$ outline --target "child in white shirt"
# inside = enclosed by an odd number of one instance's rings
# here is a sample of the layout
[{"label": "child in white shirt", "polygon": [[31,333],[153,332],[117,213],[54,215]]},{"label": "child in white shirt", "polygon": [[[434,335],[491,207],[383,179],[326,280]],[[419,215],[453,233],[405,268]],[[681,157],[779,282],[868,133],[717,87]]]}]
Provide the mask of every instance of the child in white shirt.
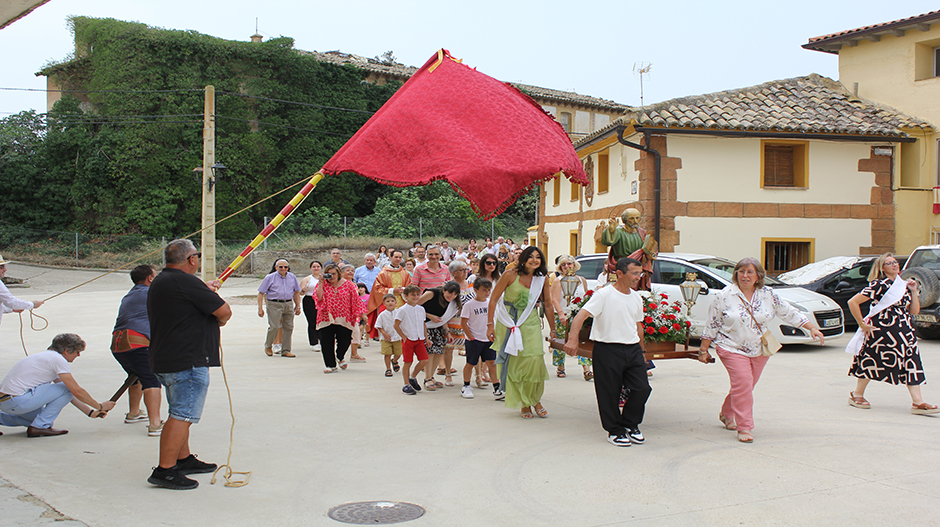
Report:
[{"label": "child in white shirt", "polygon": [[395,317],[396,299],[394,295],[390,293],[383,296],[383,303],[385,310],[377,316],[375,327],[378,331],[380,335],[381,347],[381,352],[384,358],[386,367],[385,377],[393,377],[392,367],[396,373],[400,370],[398,360],[402,354],[402,348],[401,337],[395,329]]},{"label": "child in white shirt", "polygon": [[425,324],[426,314],[424,308],[417,303],[421,294],[420,288],[414,285],[410,285],[404,288],[402,295],[406,304],[396,310],[394,328],[402,340],[402,350],[404,366],[402,371],[405,384],[401,392],[410,395],[415,395],[421,388],[416,379],[410,376],[415,355],[420,360],[413,370],[416,372],[422,371],[427,364],[428,356],[425,345],[427,337],[427,329]]},{"label": "child in white shirt", "polygon": [[464,386],[461,390],[461,396],[470,400],[474,397],[470,383],[471,376],[475,367],[482,358],[489,371],[490,377],[493,381],[493,393],[498,401],[505,397],[501,389],[495,366],[496,352],[491,348],[492,342],[487,339],[487,328],[489,296],[493,285],[489,279],[483,278],[477,278],[473,283],[475,298],[468,301],[464,304],[461,314],[461,324],[463,328],[465,337],[466,358],[467,362],[463,371]]}]

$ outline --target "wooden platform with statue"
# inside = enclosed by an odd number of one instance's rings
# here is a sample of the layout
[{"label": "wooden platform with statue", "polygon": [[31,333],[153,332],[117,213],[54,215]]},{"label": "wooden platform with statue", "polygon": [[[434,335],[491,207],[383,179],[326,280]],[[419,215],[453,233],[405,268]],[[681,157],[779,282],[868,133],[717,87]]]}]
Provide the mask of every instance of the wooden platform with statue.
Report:
[{"label": "wooden platform with statue", "polygon": [[[689,273],[680,287],[684,298],[671,301],[666,294],[654,291],[638,291],[643,297],[644,358],[648,361],[653,360],[684,358],[698,360],[698,349],[689,350],[689,331],[691,323],[686,316],[697,298],[701,285],[696,279],[695,273]],[[577,277],[571,273],[556,279],[565,307],[566,322],[556,324],[556,338],[548,338],[550,348],[563,351],[571,322],[593,293],[590,289],[580,296],[572,296],[577,293]],[[578,355],[589,359],[593,359],[593,341],[589,340],[593,318],[587,318],[579,333]],[[714,358],[710,357],[708,362],[714,362]]]}]

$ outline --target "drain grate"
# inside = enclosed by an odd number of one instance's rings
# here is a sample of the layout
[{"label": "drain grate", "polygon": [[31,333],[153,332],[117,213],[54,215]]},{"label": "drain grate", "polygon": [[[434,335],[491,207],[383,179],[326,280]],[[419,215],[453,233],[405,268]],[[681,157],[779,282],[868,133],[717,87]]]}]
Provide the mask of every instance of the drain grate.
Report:
[{"label": "drain grate", "polygon": [[423,508],[414,504],[402,502],[378,501],[359,502],[340,505],[330,509],[328,513],[329,517],[340,522],[351,524],[390,524],[410,521],[421,517],[426,512]]}]

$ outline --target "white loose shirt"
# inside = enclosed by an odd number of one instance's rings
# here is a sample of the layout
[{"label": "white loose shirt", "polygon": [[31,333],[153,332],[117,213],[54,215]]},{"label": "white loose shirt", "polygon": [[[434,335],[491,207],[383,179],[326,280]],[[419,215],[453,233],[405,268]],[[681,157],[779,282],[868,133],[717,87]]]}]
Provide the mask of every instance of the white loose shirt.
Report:
[{"label": "white loose shirt", "polygon": [[52,383],[61,373],[71,373],[70,364],[58,351],[47,350],[29,356],[16,363],[0,384],[0,393],[15,396],[22,395],[31,389],[43,384]]},{"label": "white loose shirt", "polygon": [[637,331],[637,323],[642,320],[642,297],[637,291],[631,290],[629,294],[624,294],[612,286],[596,290],[589,300],[582,308],[592,314],[594,319],[590,335],[591,340],[614,344],[636,344],[640,342],[640,337]]},{"label": "white loose shirt", "polygon": [[402,332],[408,340],[416,341],[425,339],[425,324],[426,314],[424,308],[419,305],[414,305],[406,304],[395,310],[395,320],[400,321],[400,327]]},{"label": "white loose shirt", "polygon": [[[395,315],[399,309],[397,309],[390,311],[386,310],[378,315],[375,323],[375,327],[382,330],[388,334],[392,339],[387,342],[396,342],[402,339],[394,327]],[[385,337],[380,333],[379,333],[381,340],[386,341]],[[402,324],[404,332],[404,321]]]},{"label": "white loose shirt", "polygon": [[489,300],[485,301],[480,301],[476,299],[472,299],[464,303],[461,313],[461,318],[468,319],[468,326],[473,336],[473,340],[482,341],[488,341],[486,332],[487,328],[488,310]]},{"label": "white loose shirt", "polygon": [[19,310],[34,309],[34,302],[21,300],[12,295],[6,286],[0,280],[0,321],[2,321],[2,314],[10,312],[14,310]]},{"label": "white loose shirt", "polygon": [[[783,300],[768,286],[755,290],[749,305],[740,289],[734,284],[730,284],[720,291],[709,307],[709,315],[701,338],[713,341],[716,347],[750,357],[755,357],[761,355],[761,336],[766,329],[769,322],[777,316],[791,326],[801,327],[809,320],[792,306]],[[752,319],[748,306],[753,310],[754,318]]]}]

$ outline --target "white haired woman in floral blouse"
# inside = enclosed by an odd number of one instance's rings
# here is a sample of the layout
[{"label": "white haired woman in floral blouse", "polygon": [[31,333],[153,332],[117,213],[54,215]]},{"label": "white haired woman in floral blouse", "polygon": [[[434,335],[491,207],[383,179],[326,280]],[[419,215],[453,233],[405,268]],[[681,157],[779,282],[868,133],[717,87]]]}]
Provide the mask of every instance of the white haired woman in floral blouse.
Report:
[{"label": "white haired woman in floral blouse", "polygon": [[726,429],[737,430],[737,440],[746,443],[753,443],[753,390],[769,357],[761,355],[761,337],[771,320],[778,316],[791,326],[807,328],[814,339],[824,343],[824,337],[819,328],[792,306],[779,298],[772,288],[764,285],[765,271],[757,259],[748,257],[736,263],[732,278],[733,283],[719,292],[709,308],[709,316],[703,333],[698,359],[706,364],[711,357],[708,351],[710,345],[714,342],[718,356],[728,372],[731,386],[722,406],[719,417]]}]

